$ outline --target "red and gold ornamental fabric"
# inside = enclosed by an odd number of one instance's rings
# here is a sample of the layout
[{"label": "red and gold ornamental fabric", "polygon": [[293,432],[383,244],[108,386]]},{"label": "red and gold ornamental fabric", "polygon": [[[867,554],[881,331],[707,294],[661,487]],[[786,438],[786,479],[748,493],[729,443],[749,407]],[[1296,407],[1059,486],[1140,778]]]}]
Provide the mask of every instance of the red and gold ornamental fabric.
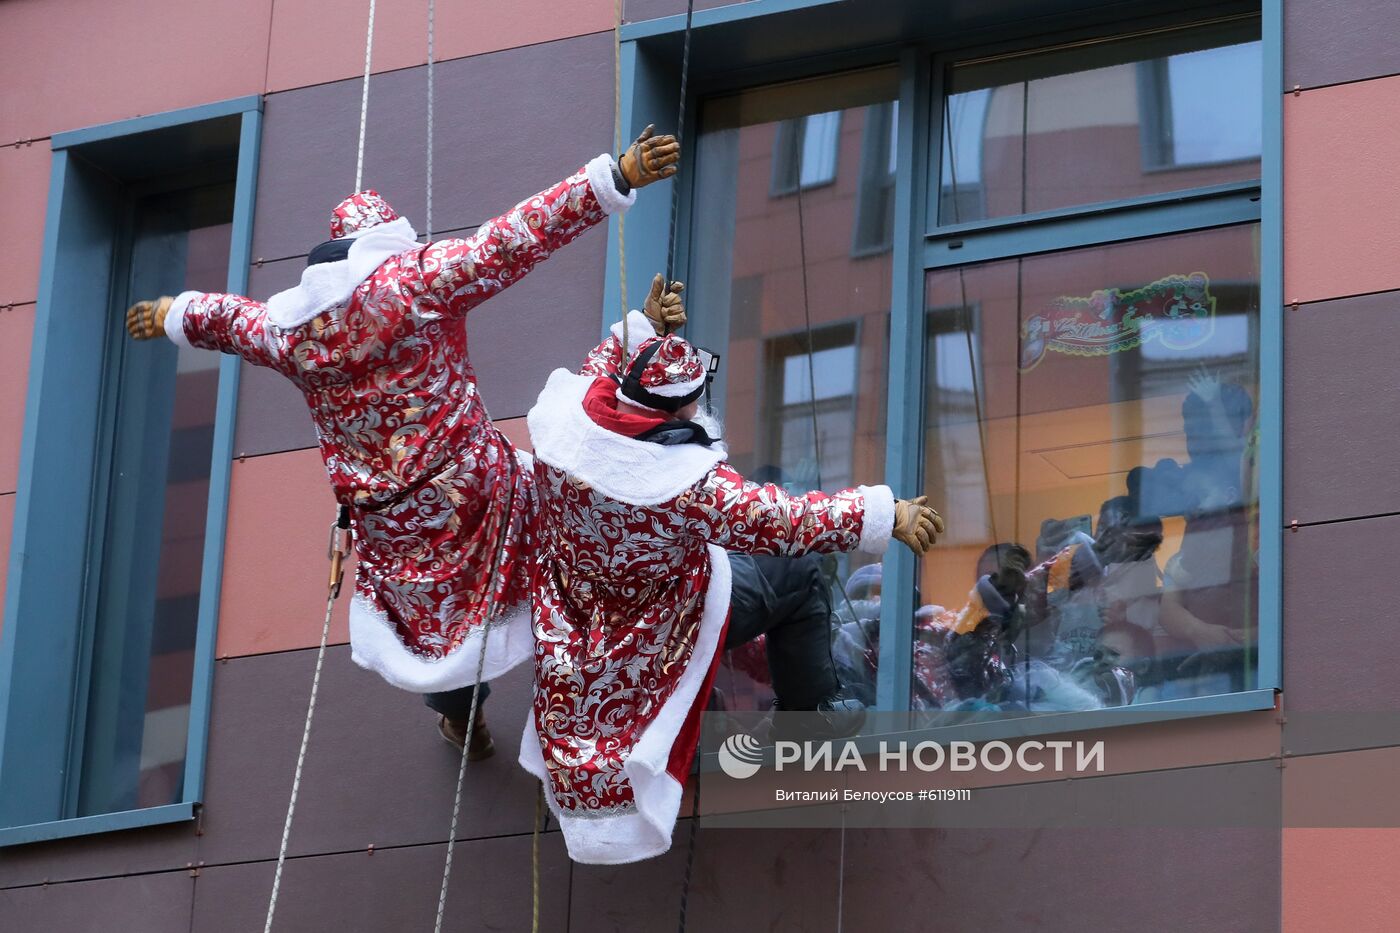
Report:
[{"label": "red and gold ornamental fabric", "polygon": [[614,422],[585,410],[585,402],[616,397],[593,391],[599,372],[615,372],[620,341],[614,338],[593,353],[580,376],[558,369],[529,415],[539,506],[537,531],[540,554],[532,581],[536,687],[533,713],[522,742],[521,763],[545,783],[549,805],[559,819],[571,857],[581,862],[620,863],[652,857],[668,850],[686,773],[693,755],[698,711],[703,707],[728,614],[730,583],[726,551],[795,556],[814,551],[884,550],[893,524],[893,499],[888,487],[860,487],[832,495],[816,492],[794,497],[777,486],[748,483],[725,460],[722,446],[665,446],[638,441],[603,425]]},{"label": "red and gold ornamental fabric", "polygon": [[392,219],[355,230],[346,259],[307,267],[299,285],[262,303],[234,295],[186,293],[178,297],[165,324],[171,339],[232,354],[283,373],[302,390],[318,431],[320,448],[336,500],[350,508],[359,563],[350,620],[353,657],[397,686],[420,692],[450,690],[474,682],[485,649],[484,678],[495,676],[530,656],[527,600],[534,500],[532,462],[494,427],[478,392],[462,319],[472,308],[524,277],[537,263],[631,200],[612,188],[610,157],[601,155],[580,171],[484,225],[472,237],[419,244],[406,219]]}]

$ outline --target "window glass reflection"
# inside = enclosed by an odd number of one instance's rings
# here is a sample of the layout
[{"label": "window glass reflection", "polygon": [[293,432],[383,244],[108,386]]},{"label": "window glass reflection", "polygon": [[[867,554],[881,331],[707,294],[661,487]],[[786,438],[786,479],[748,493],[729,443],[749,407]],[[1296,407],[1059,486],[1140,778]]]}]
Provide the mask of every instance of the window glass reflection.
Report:
[{"label": "window glass reflection", "polygon": [[1079,710],[1239,691],[1253,686],[1256,663],[1257,505],[1254,464],[1258,377],[1258,286],[1257,227],[1241,226],[933,272],[927,278],[925,482],[932,499],[943,504],[949,527],[947,538],[922,561],[916,604],[913,689],[916,708],[950,710]]},{"label": "window glass reflection", "polygon": [[1071,48],[952,67],[948,72],[937,219],[944,225],[1043,211],[1258,178],[1262,144],[1261,51],[1256,20],[1239,25],[1177,31],[1143,38]]},{"label": "window glass reflection", "polygon": [[[688,336],[720,353],[724,361],[713,389],[731,461],[748,478],[804,492],[815,487],[831,491],[860,482],[879,482],[883,475],[894,190],[897,71],[879,68],[821,79],[761,88],[704,102],[696,156]],[[874,703],[879,613],[863,582],[880,571],[869,555],[812,558],[821,567],[822,591],[802,613],[820,616],[828,632],[812,642],[825,664],[834,663],[841,682],[867,703]],[[766,708],[774,700],[772,663],[798,636],[785,626],[728,652],[717,678],[718,702],[730,709]],[[796,577],[781,559],[765,559],[758,568],[771,581]]]}]

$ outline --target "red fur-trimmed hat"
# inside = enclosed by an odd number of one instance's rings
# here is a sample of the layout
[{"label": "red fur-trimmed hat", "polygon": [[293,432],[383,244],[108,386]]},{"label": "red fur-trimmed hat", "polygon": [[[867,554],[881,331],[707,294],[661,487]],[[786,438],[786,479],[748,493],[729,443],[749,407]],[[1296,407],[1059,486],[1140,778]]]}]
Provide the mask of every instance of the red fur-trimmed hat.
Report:
[{"label": "red fur-trimmed hat", "polygon": [[375,190],[363,190],[341,201],[333,211],[330,226],[331,239],[335,240],[345,238],[378,225],[399,219],[399,215]]},{"label": "red fur-trimmed hat", "polygon": [[677,411],[698,398],[704,391],[707,373],[705,365],[695,348],[680,336],[669,335],[664,337],[653,337],[644,341],[630,359],[619,392],[627,400],[649,408],[670,412]]}]

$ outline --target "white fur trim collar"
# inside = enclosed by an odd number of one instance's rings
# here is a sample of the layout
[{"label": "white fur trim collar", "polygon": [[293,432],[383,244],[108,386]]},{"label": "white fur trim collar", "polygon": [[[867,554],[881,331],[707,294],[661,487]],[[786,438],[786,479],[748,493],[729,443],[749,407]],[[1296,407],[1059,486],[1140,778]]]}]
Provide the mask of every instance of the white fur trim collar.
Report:
[{"label": "white fur trim collar", "polygon": [[721,443],[706,447],[696,444],[667,446],[639,441],[608,430],[594,423],[583,410],[583,401],[595,378],[559,369],[554,371],[526,418],[536,458],[585,483],[603,495],[633,505],[654,505],[673,499],[707,475],[728,454]]},{"label": "white fur trim collar", "polygon": [[347,301],[359,285],[379,268],[387,259],[422,245],[417,242],[417,234],[406,218],[400,218],[388,223],[380,224],[355,234],[346,259],[309,266],[303,271],[299,285],[273,295],[266,303],[268,320],[278,329],[287,330],[298,327],[327,310]]},{"label": "white fur trim collar", "polygon": [[377,673],[394,686],[417,693],[441,692],[457,689],[475,682],[484,645],[486,656],[482,674],[483,680],[494,679],[533,655],[533,637],[528,602],[508,609],[489,626],[489,639],[485,627],[475,631],[459,646],[440,659],[427,659],[411,651],[400,641],[390,620],[372,601],[357,593],[351,603],[349,623],[352,658],[356,664]]},{"label": "white fur trim collar", "polygon": [[547,802],[559,823],[571,860],[588,864],[624,864],[658,856],[669,850],[684,786],[668,772],[671,751],[715,658],[730,605],[731,579],[728,558],[723,550],[713,545],[707,545],[711,571],[695,645],[673,692],[643,732],[622,766],[633,790],[634,808],[614,815],[574,815],[560,810],[555,802],[539,742],[532,710],[527,714],[518,763],[542,781]]}]

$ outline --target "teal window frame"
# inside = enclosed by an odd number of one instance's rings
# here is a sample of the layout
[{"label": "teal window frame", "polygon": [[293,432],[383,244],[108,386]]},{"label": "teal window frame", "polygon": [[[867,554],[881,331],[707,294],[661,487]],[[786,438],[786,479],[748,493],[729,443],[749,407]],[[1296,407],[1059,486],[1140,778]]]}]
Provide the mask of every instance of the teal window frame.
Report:
[{"label": "teal window frame", "polygon": [[75,488],[90,482],[97,441],[91,428],[97,414],[96,387],[103,376],[71,365],[73,347],[93,341],[92,308],[109,306],[111,281],[90,271],[108,266],[118,236],[77,166],[86,146],[108,147],[141,133],[186,128],[197,134],[199,123],[237,118],[238,148],[227,289],[239,293],[246,291],[261,132],[262,98],[250,96],[54,135],[41,270],[27,392],[14,523],[0,646],[0,847],[194,819],[202,800],[240,363],[231,355],[220,360],[182,797],[179,803],[73,818],[69,776],[73,722],[83,715],[76,707],[86,673],[81,662],[84,640],[80,613],[65,611],[64,599],[77,600],[81,563],[62,558],[86,549],[86,511],[70,504]]},{"label": "teal window frame", "polygon": [[[1063,16],[1049,20],[1055,0],[1040,2],[1041,19],[993,24],[976,21],[930,39],[931,8],[910,0],[908,20],[920,34],[853,37],[839,18],[847,13],[831,0],[751,0],[694,13],[695,56],[714,46],[744,49],[727,72],[690,75],[685,137],[694,140],[698,100],[717,93],[877,64],[897,63],[900,69],[885,481],[903,493],[919,488],[922,476],[924,279],[929,270],[974,262],[1249,222],[1260,224],[1259,540],[1258,665],[1254,690],[1083,712],[1047,714],[921,730],[921,737],[981,739],[1069,731],[1157,720],[1275,708],[1282,685],[1282,375],[1283,343],[1282,159],[1283,0],[1261,0],[1257,4],[1172,2],[1141,5],[1133,25],[1184,24],[1217,14],[1256,13],[1261,21],[1263,146],[1259,180],[940,228],[930,222],[941,134],[941,65],[970,53],[1032,49],[1081,36],[1108,36],[1125,15],[1121,5],[1105,4],[1099,13],[1068,4]],[[678,15],[624,25],[620,44],[623,135],[675,109],[680,79],[675,67],[686,17]],[[893,547],[884,559],[887,597],[882,606],[877,708],[895,712],[909,710],[912,664],[915,558],[903,549]],[[627,296],[635,303],[654,271],[665,267],[671,199],[643,196],[626,218]],[[602,317],[604,334],[623,308],[617,219],[611,221]],[[676,276],[685,280],[693,171],[679,175],[682,216],[676,244]],[[703,306],[692,309],[692,330],[705,327]],[[735,41],[783,34],[784,42]],[[1036,22],[1045,23],[1052,36],[1032,33]]]}]

